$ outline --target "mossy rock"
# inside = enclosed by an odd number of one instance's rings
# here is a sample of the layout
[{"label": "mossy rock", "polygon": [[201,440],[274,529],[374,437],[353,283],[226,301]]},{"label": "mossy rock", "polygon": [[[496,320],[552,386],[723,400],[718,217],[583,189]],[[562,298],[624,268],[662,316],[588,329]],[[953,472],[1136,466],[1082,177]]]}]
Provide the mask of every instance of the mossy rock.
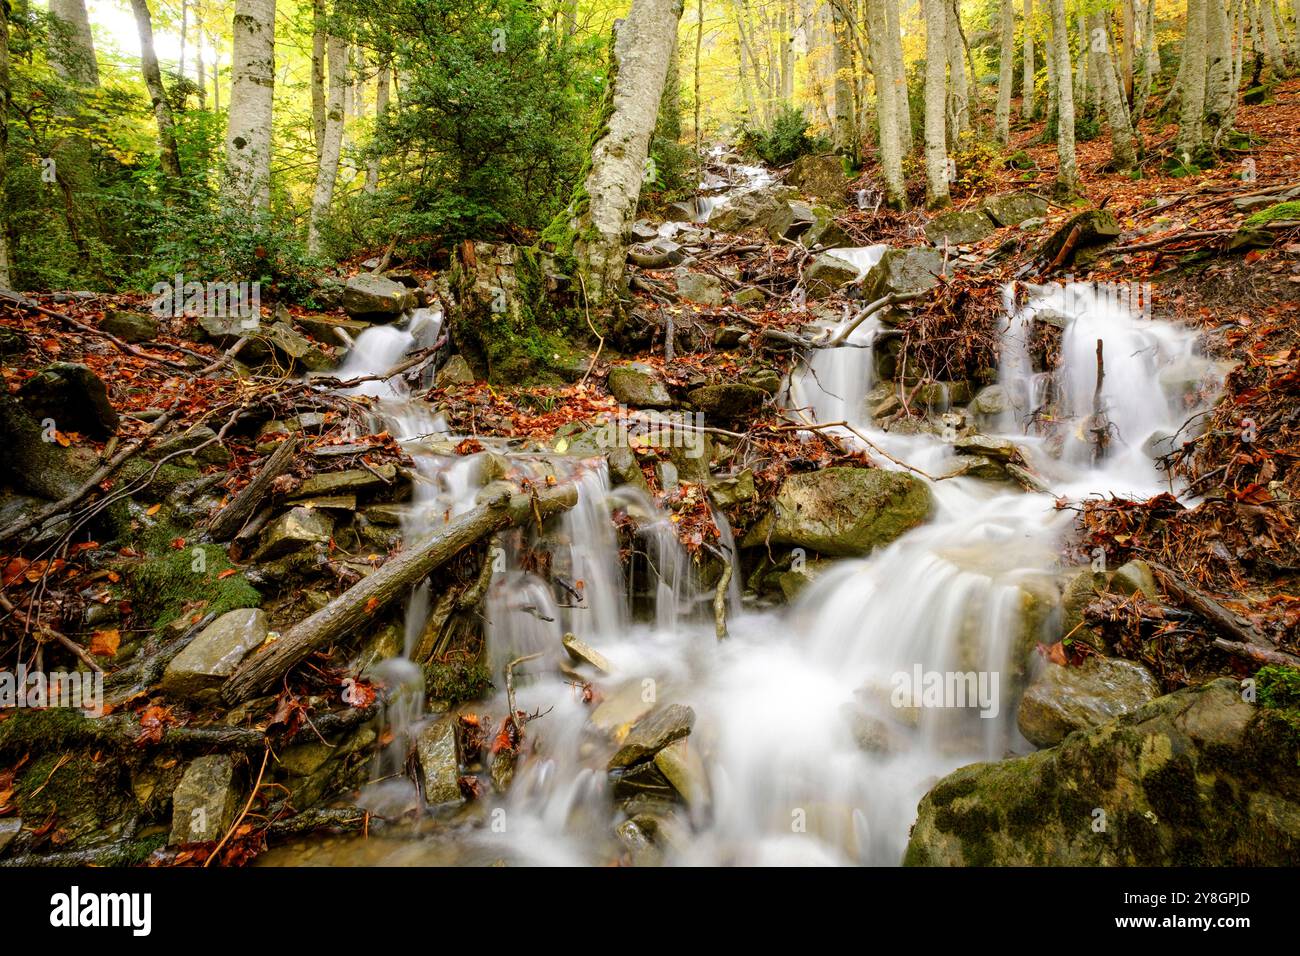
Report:
[{"label": "mossy rock", "polygon": [[1255,213],[1244,221],[1243,226],[1248,227],[1262,226],[1274,221],[1285,221],[1300,220],[1300,200],[1291,200],[1270,206]]},{"label": "mossy rock", "polygon": [[213,612],[219,616],[235,609],[258,607],[262,599],[242,573],[221,577],[223,572],[233,567],[224,549],[216,545],[205,544],[192,546],[130,565],[125,568],[123,589],[132,601],[138,619],[160,629],[190,610],[203,616]]}]

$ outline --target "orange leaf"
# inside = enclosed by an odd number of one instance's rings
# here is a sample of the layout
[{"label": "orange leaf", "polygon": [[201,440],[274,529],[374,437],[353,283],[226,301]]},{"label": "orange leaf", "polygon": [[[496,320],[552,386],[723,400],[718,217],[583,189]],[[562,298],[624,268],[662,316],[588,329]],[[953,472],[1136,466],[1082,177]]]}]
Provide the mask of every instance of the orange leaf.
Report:
[{"label": "orange leaf", "polygon": [[98,656],[111,657],[115,656],[120,645],[120,634],[117,628],[109,630],[97,631],[93,634],[90,646],[90,652]]},{"label": "orange leaf", "polygon": [[161,504],[157,503],[148,508],[146,512],[146,516],[152,516],[158,513],[161,509]]},{"label": "orange leaf", "polygon": [[378,606],[379,602],[378,596],[372,596],[366,603],[365,608],[364,606],[365,613],[370,614],[374,612]]},{"label": "orange leaf", "polygon": [[239,572],[239,568],[230,568],[223,571],[218,574],[218,579],[225,579]]}]

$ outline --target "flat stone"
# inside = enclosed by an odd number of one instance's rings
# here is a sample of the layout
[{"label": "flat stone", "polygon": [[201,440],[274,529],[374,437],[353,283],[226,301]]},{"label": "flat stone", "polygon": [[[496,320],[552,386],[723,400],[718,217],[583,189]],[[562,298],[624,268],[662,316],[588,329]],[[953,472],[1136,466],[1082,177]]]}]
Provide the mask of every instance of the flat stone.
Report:
[{"label": "flat stone", "polygon": [[421,730],[416,739],[416,752],[420,767],[425,804],[432,806],[437,806],[462,803],[464,799],[459,784],[460,775],[458,746],[454,718],[449,716],[437,719]]},{"label": "flat stone", "polygon": [[563,646],[571,658],[579,662],[589,664],[603,673],[610,673],[612,668],[608,660],[601,654],[585,642],[579,639],[573,633],[564,633],[562,640]]},{"label": "flat stone", "polygon": [[1078,668],[1049,663],[1024,692],[1017,715],[1017,722],[1022,734],[1036,746],[1054,747],[1072,731],[1092,729],[1138,708],[1159,696],[1159,684],[1146,668],[1137,663],[1120,659],[1091,656]]},{"label": "flat stone", "polygon": [[1018,448],[1014,443],[1006,439],[997,438],[981,435],[972,435],[961,439],[954,443],[954,450],[961,455],[979,456],[992,459],[1004,463],[1018,456]]},{"label": "flat stone", "polygon": [[318,341],[334,346],[345,345],[347,339],[355,340],[361,333],[372,327],[372,323],[351,319],[345,319],[324,315],[295,315],[292,320],[310,336]]},{"label": "flat stone", "polygon": [[999,226],[1018,226],[1035,217],[1042,217],[1048,210],[1048,203],[1043,199],[1026,191],[993,195],[985,198],[981,204],[983,211]]},{"label": "flat stone", "polygon": [[353,469],[317,474],[305,480],[294,493],[294,500],[325,495],[336,495],[342,493],[360,493],[390,486],[396,477],[396,467],[391,463],[374,466],[374,472],[366,469]]},{"label": "flat stone", "polygon": [[277,352],[308,371],[319,372],[333,368],[336,361],[319,346],[284,322],[276,321],[264,333],[265,338],[271,343]]},{"label": "flat stone", "polygon": [[589,719],[592,725],[601,732],[617,737],[622,730],[640,720],[654,708],[655,704],[653,697],[639,681],[633,681],[626,684],[613,694],[605,698],[591,713]]},{"label": "flat stone", "polygon": [[696,273],[681,269],[676,273],[676,290],[679,295],[692,302],[709,306],[721,306],[726,298],[722,282],[718,277],[704,273]]},{"label": "flat stone", "polygon": [[325,545],[330,541],[333,531],[333,519],[324,513],[304,507],[294,507],[271,523],[263,534],[261,547],[254,556],[257,561],[264,561],[279,558],[318,544]]},{"label": "flat stone", "polygon": [[223,837],[233,823],[237,811],[239,794],[235,784],[235,771],[233,759],[226,755],[210,755],[197,758],[188,765],[172,796],[172,823],[169,844],[174,846],[197,843],[215,843]]},{"label": "flat stone", "polygon": [[415,294],[397,281],[367,273],[348,279],[343,289],[340,301],[344,310],[353,318],[364,318],[376,321],[390,321],[415,306]]},{"label": "flat stone", "polygon": [[696,748],[691,747],[689,739],[682,738],[669,744],[657,752],[653,759],[654,765],[677,792],[688,806],[703,807],[709,804],[709,792],[705,768]]},{"label": "flat stone", "polygon": [[246,656],[265,641],[269,627],[266,613],[257,607],[231,610],[217,618],[193,639],[167,666],[160,683],[160,688],[173,697],[194,697],[214,689],[223,683],[235,670]]},{"label": "flat stone", "polygon": [[134,344],[151,340],[159,334],[159,323],[153,316],[144,313],[121,311],[108,311],[100,323],[100,329],[126,342]]},{"label": "flat stone", "polygon": [[695,721],[695,714],[692,708],[679,704],[671,704],[656,711],[636,723],[608,764],[609,769],[624,768],[651,758],[659,751],[674,741],[688,736]]}]

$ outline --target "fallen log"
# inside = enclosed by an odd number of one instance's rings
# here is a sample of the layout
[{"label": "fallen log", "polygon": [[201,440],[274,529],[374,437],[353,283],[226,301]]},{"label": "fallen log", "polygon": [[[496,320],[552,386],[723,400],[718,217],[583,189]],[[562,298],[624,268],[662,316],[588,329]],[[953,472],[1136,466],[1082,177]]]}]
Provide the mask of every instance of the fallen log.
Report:
[{"label": "fallen log", "polygon": [[505,527],[524,525],[530,518],[538,521],[572,507],[577,501],[577,490],[571,483],[541,489],[532,494],[504,495],[459,517],[397,555],[372,574],[344,592],[319,611],[293,626],[273,643],[244,663],[224,684],[221,697],[229,704],[236,704],[270,688],[286,671],[335,639],[355,631],[366,620],[471,544]]},{"label": "fallen log", "polygon": [[224,541],[232,539],[240,529],[255,512],[262,499],[270,489],[272,482],[291,466],[298,444],[298,437],[292,436],[279,445],[252,479],[212,521],[207,531],[213,541]]},{"label": "fallen log", "polygon": [[1150,567],[1160,578],[1167,592],[1179,602],[1193,611],[1234,643],[1251,646],[1272,653],[1278,653],[1271,643],[1252,627],[1240,622],[1237,617],[1211,597],[1177,576],[1172,570],[1156,562],[1149,562]]}]

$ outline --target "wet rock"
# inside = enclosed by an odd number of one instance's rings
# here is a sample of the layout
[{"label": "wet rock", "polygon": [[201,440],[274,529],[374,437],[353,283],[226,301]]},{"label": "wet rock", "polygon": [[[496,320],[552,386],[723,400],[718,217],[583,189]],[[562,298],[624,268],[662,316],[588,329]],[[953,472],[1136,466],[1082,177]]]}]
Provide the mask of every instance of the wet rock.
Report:
[{"label": "wet rock", "polygon": [[642,219],[634,222],[631,231],[631,235],[634,240],[638,242],[648,242],[653,240],[658,237],[658,228],[648,220]]},{"label": "wet rock", "polygon": [[750,369],[748,376],[748,383],[772,396],[776,395],[781,389],[783,382],[782,376],[777,370],[769,368]]},{"label": "wet rock", "polygon": [[55,428],[61,432],[77,432],[96,438],[106,438],[115,433],[120,418],[110,402],[105,384],[86,365],[60,362],[47,366],[23,384],[18,392],[19,400],[36,420],[53,419]]},{"label": "wet rock", "polygon": [[793,602],[805,588],[830,566],[831,562],[820,559],[804,559],[799,564],[779,573],[776,577],[776,582],[784,598],[787,603]]},{"label": "wet rock", "polygon": [[136,312],[118,311],[108,311],[100,323],[101,330],[115,336],[125,342],[134,344],[151,340],[158,335],[159,328],[157,320],[151,315]]},{"label": "wet rock", "polygon": [[831,252],[818,254],[807,267],[804,273],[804,288],[809,298],[823,298],[833,294],[845,285],[857,279],[859,271],[856,266]]},{"label": "wet rock", "polygon": [[836,154],[815,155],[803,156],[796,160],[787,176],[787,182],[798,189],[804,194],[815,198],[828,205],[839,207],[846,205],[845,195],[849,180],[845,173],[843,160]]},{"label": "wet rock", "polygon": [[450,357],[447,361],[438,371],[436,375],[436,387],[443,388],[473,384],[476,380],[473,372],[465,358],[457,354]]},{"label": "wet rock", "polygon": [[365,273],[348,279],[341,294],[340,304],[350,317],[380,322],[393,320],[415,306],[415,294],[399,283],[381,276]]},{"label": "wet rock", "polygon": [[935,245],[963,245],[976,243],[992,234],[996,228],[995,224],[985,212],[980,210],[955,210],[935,216],[925,227],[924,231],[928,240]]},{"label": "wet rock", "polygon": [[756,493],[752,471],[748,468],[735,475],[716,478],[709,481],[709,494],[715,506],[722,508],[754,500]]},{"label": "wet rock", "polygon": [[1071,640],[1083,642],[1102,651],[1108,650],[1099,631],[1086,623],[1084,615],[1085,609],[1106,588],[1107,578],[1105,574],[1087,568],[1069,573],[1062,590],[1063,635]]},{"label": "wet rock", "polygon": [[1095,209],[1082,212],[1072,217],[1045,241],[1038,254],[1048,262],[1054,262],[1075,228],[1079,228],[1079,236],[1073,248],[1077,251],[1066,258],[1065,264],[1069,263],[1079,250],[1106,245],[1112,242],[1120,236],[1121,229],[1113,214],[1106,209]]},{"label": "wet rock", "polygon": [[1100,727],[1070,735],[1057,747],[1006,761],[968,765],[945,777],[922,799],[904,861],[907,865],[1226,866],[1290,865],[1300,851],[1300,784],[1296,772],[1296,738],[1285,713],[1244,702],[1237,681],[1221,679],[1161,697]]},{"label": "wet rock", "polygon": [[709,802],[709,791],[705,768],[696,748],[692,747],[688,739],[683,738],[669,744],[657,752],[653,759],[654,765],[689,807],[706,807]]},{"label": "wet rock", "polygon": [[991,458],[978,455],[966,455],[959,460],[956,474],[963,476],[989,481],[1001,481],[1008,479],[1008,474],[1004,464]]},{"label": "wet rock", "polygon": [[842,710],[855,743],[865,753],[879,755],[890,754],[900,749],[900,742],[893,727],[886,721],[867,713],[858,704],[846,704]]},{"label": "wet rock", "polygon": [[1016,445],[1010,440],[975,434],[959,439],[954,443],[954,449],[958,455],[970,455],[986,457],[1004,463],[1020,455]]},{"label": "wet rock", "polygon": [[1159,596],[1154,575],[1149,565],[1139,558],[1128,562],[1116,569],[1109,583],[1110,590],[1122,594],[1132,594],[1139,593],[1150,600],[1157,600]]},{"label": "wet rock", "polygon": [[625,366],[617,366],[611,369],[608,375],[607,385],[610,391],[618,401],[625,405],[636,408],[669,408],[672,404],[672,400],[662,379],[652,367],[639,363]]},{"label": "wet rock", "polygon": [[22,820],[18,817],[8,817],[10,818],[0,819],[0,854],[2,854],[19,834],[22,829]]},{"label": "wet rock", "polygon": [[198,341],[207,342],[220,349],[228,349],[242,338],[248,339],[238,355],[239,361],[250,365],[257,365],[268,361],[272,355],[271,347],[262,336],[264,330],[257,316],[228,315],[224,316],[199,316],[191,330]]},{"label": "wet rock", "polygon": [[782,484],[773,507],[746,535],[741,546],[752,547],[773,543],[800,546],[828,555],[861,555],[890,542],[926,519],[931,507],[931,494],[926,483],[909,474],[875,468],[832,467],[816,472],[789,476]]},{"label": "wet rock", "polygon": [[692,407],[708,416],[725,421],[733,420],[749,414],[761,407],[769,394],[754,386],[737,382],[708,385],[693,389],[687,394]]},{"label": "wet rock", "polygon": [[669,744],[689,735],[695,720],[695,712],[687,705],[671,704],[657,710],[637,722],[608,763],[608,769],[620,769],[648,760]]},{"label": "wet rock", "polygon": [[310,336],[318,341],[334,346],[346,345],[349,339],[355,340],[360,334],[371,327],[370,323],[357,320],[345,319],[324,315],[295,315],[292,320]]},{"label": "wet rock", "polygon": [[657,482],[664,493],[670,495],[676,494],[680,486],[680,477],[676,465],[670,461],[657,461],[654,465],[654,471]]},{"label": "wet rock", "polygon": [[1024,692],[1017,715],[1018,727],[1027,740],[1039,747],[1054,747],[1073,731],[1097,727],[1121,715],[1135,710],[1159,696],[1159,684],[1145,667],[1131,661],[1093,656],[1077,667],[1067,667],[1049,662]]},{"label": "wet rock", "polygon": [[1028,192],[1016,192],[999,194],[987,197],[981,204],[983,211],[1000,227],[1020,225],[1033,218],[1045,215],[1048,210],[1048,203],[1043,199]]},{"label": "wet rock", "polygon": [[718,277],[704,273],[696,273],[681,269],[676,273],[676,291],[682,297],[690,301],[709,306],[718,306],[723,304],[725,297],[722,281]]},{"label": "wet rock", "polygon": [[317,474],[305,480],[294,493],[294,499],[346,493],[358,494],[390,486],[397,476],[396,468],[392,463],[374,466],[373,471],[368,469],[355,469]]},{"label": "wet rock", "polygon": [[647,760],[620,771],[613,771],[613,794],[616,799],[623,800],[648,797],[663,800],[676,800],[677,791],[652,761]]},{"label": "wet rock", "polygon": [[989,418],[999,416],[1011,409],[1010,397],[1003,385],[990,385],[980,390],[970,403],[969,408],[972,413]]},{"label": "wet rock", "polygon": [[570,657],[577,662],[589,664],[602,673],[610,673],[612,668],[608,660],[601,654],[585,642],[579,639],[573,633],[564,633],[562,640],[562,645]]},{"label": "wet rock", "polygon": [[172,796],[172,823],[169,844],[214,843],[221,839],[234,821],[238,806],[239,793],[235,783],[235,770],[232,758],[226,755],[211,755],[197,758],[189,764]]},{"label": "wet rock", "polygon": [[217,618],[193,639],[166,667],[160,685],[167,694],[180,697],[196,697],[213,690],[232,674],[246,655],[263,643],[267,636],[269,625],[265,612],[257,608],[243,608],[230,611]]},{"label": "wet rock", "polygon": [[965,404],[971,400],[972,390],[969,381],[930,381],[922,384],[913,391],[910,399],[933,409],[946,410],[952,406]]},{"label": "wet rock", "polygon": [[435,720],[421,730],[416,739],[416,753],[420,768],[422,785],[425,803],[430,806],[438,806],[461,803],[464,799],[459,786],[460,772],[459,752],[454,718],[447,716]]},{"label": "wet rock", "polygon": [[906,249],[892,249],[885,251],[878,263],[868,271],[862,282],[863,297],[870,302],[891,293],[904,294],[929,290],[936,285],[944,265],[944,255],[938,250],[925,247],[913,247]]},{"label": "wet rock", "polygon": [[317,544],[324,545],[329,543],[333,530],[334,520],[324,513],[304,507],[294,507],[270,524],[263,534],[261,547],[255,555],[255,560],[264,561],[279,558],[298,552]]},{"label": "wet rock", "polygon": [[622,686],[614,693],[606,697],[590,714],[590,722],[596,729],[611,736],[615,736],[641,719],[653,709],[655,705],[653,694],[639,682],[633,681]]},{"label": "wet rock", "polygon": [[782,238],[795,239],[812,225],[816,218],[809,204],[796,200],[784,202],[771,217],[768,223],[768,234],[773,242],[779,242]]}]

